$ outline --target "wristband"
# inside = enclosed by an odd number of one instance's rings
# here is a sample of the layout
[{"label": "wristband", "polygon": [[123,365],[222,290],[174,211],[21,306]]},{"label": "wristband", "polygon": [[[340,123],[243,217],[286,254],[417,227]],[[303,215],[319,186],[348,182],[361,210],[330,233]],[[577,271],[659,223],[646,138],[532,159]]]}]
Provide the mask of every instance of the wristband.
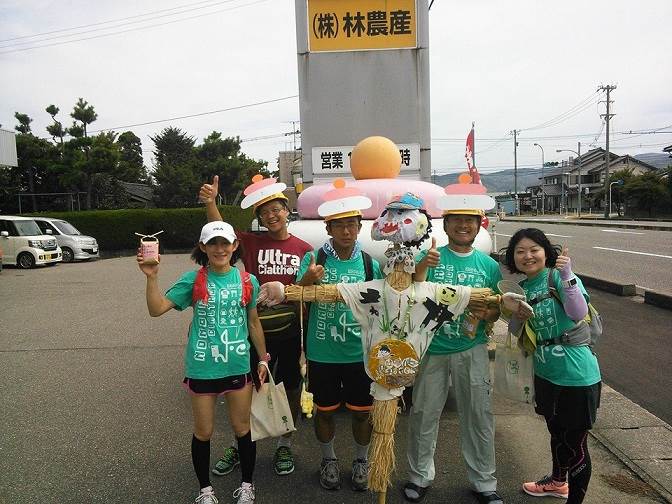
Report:
[{"label": "wristband", "polygon": [[261,357],[259,363],[266,363],[266,365],[269,361],[270,363],[271,357],[270,353],[267,352],[264,356]]},{"label": "wristband", "polygon": [[573,287],[573,286],[577,285],[577,280],[576,276],[575,276],[570,279],[565,281],[564,280],[562,281],[561,282],[562,287],[567,288]]}]

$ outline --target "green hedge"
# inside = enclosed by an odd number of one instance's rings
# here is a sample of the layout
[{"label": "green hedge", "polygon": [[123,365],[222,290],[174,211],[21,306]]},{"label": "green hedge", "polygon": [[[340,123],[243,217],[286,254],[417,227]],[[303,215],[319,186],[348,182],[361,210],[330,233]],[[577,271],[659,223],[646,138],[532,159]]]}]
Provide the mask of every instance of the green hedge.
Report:
[{"label": "green hedge", "polygon": [[[139,238],[133,233],[150,234],[164,230],[159,236],[161,250],[191,249],[198,240],[202,226],[206,223],[206,211],[202,208],[166,209],[142,209],[66,212],[48,212],[31,215],[58,218],[70,222],[82,233],[96,238],[102,253],[138,248]],[[248,229],[253,217],[253,210],[243,210],[238,207],[228,206],[220,206],[219,210],[224,221],[228,222],[236,229]]]}]

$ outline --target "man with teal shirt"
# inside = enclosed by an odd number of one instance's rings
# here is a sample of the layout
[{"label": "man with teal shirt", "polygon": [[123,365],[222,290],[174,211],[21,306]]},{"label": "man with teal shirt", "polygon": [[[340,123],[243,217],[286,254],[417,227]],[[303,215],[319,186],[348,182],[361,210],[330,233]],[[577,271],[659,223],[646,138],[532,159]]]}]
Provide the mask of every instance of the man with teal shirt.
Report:
[{"label": "man with teal shirt", "polygon": [[[494,418],[491,408],[491,386],[486,328],[487,323],[499,319],[499,307],[461,315],[451,323],[446,323],[438,329],[420,366],[413,390],[413,403],[409,419],[409,436],[407,456],[409,465],[409,480],[404,487],[404,497],[411,502],[421,502],[435,478],[434,454],[436,447],[440,417],[452,382],[455,393],[460,426],[461,449],[474,495],[479,503],[503,504],[503,500],[497,493],[497,481],[495,477]],[[481,227],[482,209],[462,208],[444,207],[444,229],[449,239],[448,245],[437,249],[433,238],[431,248],[416,259],[415,281],[428,281],[497,289],[497,283],[502,277],[497,263],[487,255],[473,248],[473,242]],[[482,194],[479,198],[490,198]]]},{"label": "man with teal shirt", "polygon": [[[361,330],[349,308],[343,303],[311,303],[306,342],[306,351],[308,363],[308,386],[313,395],[317,411],[314,422],[316,436],[321,448],[320,483],[325,489],[334,490],[341,487],[340,469],[334,448],[335,430],[334,413],[340,408],[342,397],[351,413],[353,438],[355,442],[355,455],[352,465],[351,483],[354,490],[361,491],[367,489],[368,469],[368,450],[371,434],[369,414],[372,404],[370,389],[371,381],[364,369]],[[378,262],[362,251],[357,238],[361,228],[362,210],[371,206],[370,200],[362,196],[352,196],[352,187],[341,198],[338,193],[343,189],[342,183],[324,196],[329,200],[321,205],[318,211],[325,221],[327,233],[332,237],[316,253],[310,252],[303,257],[297,277],[298,285],[311,285],[317,283],[354,283],[383,277]],[[368,270],[370,278],[366,278]]]}]

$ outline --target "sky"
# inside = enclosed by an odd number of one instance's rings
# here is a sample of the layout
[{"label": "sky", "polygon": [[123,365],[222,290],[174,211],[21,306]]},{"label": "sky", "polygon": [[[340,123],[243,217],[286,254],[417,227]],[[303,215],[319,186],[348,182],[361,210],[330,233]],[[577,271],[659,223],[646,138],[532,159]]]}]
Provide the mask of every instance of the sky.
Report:
[{"label": "sky", "polygon": [[[299,108],[294,0],[118,0],[109,3],[80,0],[1,0],[0,5],[0,123],[4,129],[14,129],[16,110],[33,117],[33,133],[47,137],[45,128],[52,120],[44,110],[51,103],[61,108],[58,118],[68,126],[73,105],[80,96],[94,106],[99,118],[89,130],[130,129],[141,138],[146,164],[152,168],[152,137],[168,126],[179,127],[199,142],[213,130],[245,140],[241,149],[250,157],[275,163],[279,151],[294,148],[293,123],[299,120]],[[464,144],[471,125],[475,121],[477,166],[482,173],[513,167],[513,129],[519,129],[518,167],[539,167],[542,145],[546,161],[559,161],[570,156],[555,149],[576,149],[579,140],[585,153],[592,146],[605,147],[604,94],[596,92],[600,85],[613,85],[610,151],[621,155],[660,151],[672,142],[672,43],[670,36],[671,0],[565,0],[558,2],[531,0],[435,0],[429,13],[431,105],[432,171],[438,175],[465,171]],[[162,121],[196,114],[200,116]]]}]

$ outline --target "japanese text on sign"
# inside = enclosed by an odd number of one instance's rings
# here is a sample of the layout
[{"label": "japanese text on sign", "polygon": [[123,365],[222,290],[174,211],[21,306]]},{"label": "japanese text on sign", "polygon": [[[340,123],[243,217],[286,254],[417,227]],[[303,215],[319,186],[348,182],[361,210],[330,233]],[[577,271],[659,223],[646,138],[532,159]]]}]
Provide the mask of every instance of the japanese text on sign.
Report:
[{"label": "japanese text on sign", "polygon": [[[351,173],[350,164],[350,157],[354,146],[339,146],[337,147],[316,147],[312,149],[312,162],[313,174],[318,175],[342,174]],[[414,170],[420,170],[420,148],[419,144],[398,144],[401,160],[401,171]]]},{"label": "japanese text on sign", "polygon": [[310,52],[411,48],[416,47],[416,0],[307,0],[308,17],[309,48]]}]

